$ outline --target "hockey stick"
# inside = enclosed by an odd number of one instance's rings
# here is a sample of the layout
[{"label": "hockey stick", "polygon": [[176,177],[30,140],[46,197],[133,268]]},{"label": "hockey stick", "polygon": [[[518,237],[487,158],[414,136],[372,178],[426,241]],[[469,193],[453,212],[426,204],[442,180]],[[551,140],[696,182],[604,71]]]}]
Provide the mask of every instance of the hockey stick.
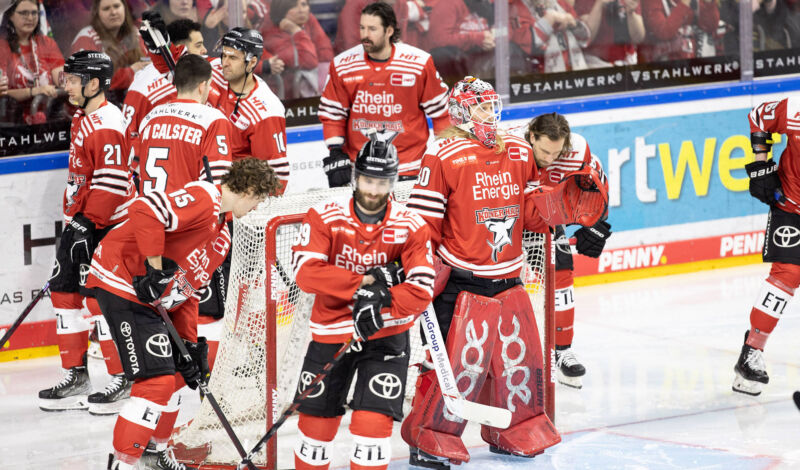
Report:
[{"label": "hockey stick", "polygon": [[40,300],[49,289],[49,280],[32,300],[15,321],[11,327],[7,330],[0,341],[0,350],[4,347],[13,334]]},{"label": "hockey stick", "polygon": [[143,20],[142,25],[149,33],[159,51],[160,54],[166,63],[171,72],[174,72],[175,68],[175,62],[171,54],[167,43],[161,32],[151,26],[148,20]]},{"label": "hockey stick", "polygon": [[459,392],[436,315],[431,304],[421,315],[422,325],[427,341],[428,347],[446,406],[451,413],[464,419],[485,425],[502,429],[508,428],[511,422],[512,415],[509,410],[473,402],[464,399]]},{"label": "hockey stick", "polygon": [[[198,388],[202,397],[208,401],[218,418],[222,426],[230,438],[234,446],[241,457],[245,458],[245,451],[241,443],[204,379],[198,380]],[[166,310],[159,302],[154,305],[166,326],[170,336],[176,345],[183,360],[187,362],[192,362],[193,360],[182,339],[179,335]],[[250,470],[259,470],[252,463],[248,463],[246,467]]]},{"label": "hockey stick", "polygon": [[301,401],[307,398],[321,381],[325,378],[330,371],[350,349],[359,340],[354,336],[337,351],[329,362],[323,366],[322,371],[318,373],[306,387],[303,392],[294,399],[292,404],[288,407],[284,411],[277,421],[268,429],[266,433],[256,444],[250,452],[241,461],[236,470],[243,469],[245,465],[252,466],[251,460],[277,431],[284,422],[299,408]]}]

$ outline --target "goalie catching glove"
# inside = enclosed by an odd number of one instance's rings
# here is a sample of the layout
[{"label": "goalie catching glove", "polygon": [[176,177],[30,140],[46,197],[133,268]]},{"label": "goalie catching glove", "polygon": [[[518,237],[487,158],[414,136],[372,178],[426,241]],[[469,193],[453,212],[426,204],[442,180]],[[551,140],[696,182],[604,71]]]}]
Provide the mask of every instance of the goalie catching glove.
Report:
[{"label": "goalie catching glove", "polygon": [[611,232],[609,223],[605,221],[601,221],[590,227],[582,227],[575,232],[576,244],[577,253],[590,257],[595,258],[599,257]]},{"label": "goalie catching glove", "polygon": [[[526,205],[532,205],[539,218],[548,226],[579,224],[585,227],[593,226],[606,216],[608,205],[608,191],[600,173],[590,166],[586,165],[580,169],[569,173],[555,186],[539,186],[530,191],[526,190]],[[526,213],[530,214],[530,210],[526,208]]]},{"label": "goalie catching glove", "polygon": [[782,203],[785,199],[781,191],[781,184],[779,176],[777,172],[778,166],[774,161],[754,161],[744,166],[749,176],[749,191],[751,196],[768,205],[771,205],[777,201]]},{"label": "goalie catching glove", "polygon": [[376,282],[372,284],[363,286],[356,291],[356,298],[353,309],[353,318],[355,334],[364,342],[371,336],[378,332],[385,325],[381,315],[381,309],[391,306],[391,294],[386,286]]},{"label": "goalie catching glove", "polygon": [[351,181],[352,173],[352,164],[350,158],[342,149],[341,145],[334,145],[329,148],[330,152],[328,157],[323,158],[323,169],[327,176],[330,188],[346,186]]},{"label": "goalie catching glove", "polygon": [[376,282],[380,283],[389,288],[404,282],[405,278],[403,267],[397,260],[384,266],[375,266],[364,274],[373,276]]},{"label": "goalie catching glove", "polygon": [[200,381],[207,382],[210,372],[208,361],[208,345],[205,337],[198,337],[196,343],[188,341],[183,341],[192,360],[187,362],[177,350],[174,356],[175,368],[182,376],[189,387],[194,390],[199,386]]}]

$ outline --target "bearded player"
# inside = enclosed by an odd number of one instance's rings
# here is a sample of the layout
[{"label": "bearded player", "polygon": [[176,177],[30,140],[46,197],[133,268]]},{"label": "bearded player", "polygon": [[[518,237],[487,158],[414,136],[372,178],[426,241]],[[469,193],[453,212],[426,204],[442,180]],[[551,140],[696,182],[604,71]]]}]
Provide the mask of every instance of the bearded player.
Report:
[{"label": "bearded player", "polygon": [[345,410],[344,406],[353,376],[357,372],[354,398],[348,405],[353,411],[350,427],[353,443],[350,459],[350,469],[384,470],[391,459],[391,438],[393,423],[402,419],[405,384],[409,359],[409,330],[415,319],[430,302],[434,277],[429,230],[421,217],[389,197],[399,172],[396,148],[385,137],[373,134],[357,156],[352,176],[353,196],[320,204],[308,212],[293,245],[293,265],[298,286],[304,291],[316,294],[310,322],[313,339],[308,348],[302,370],[303,376],[314,377],[342,346],[355,335],[359,341],[330,371],[325,378],[299,407],[299,434],[295,450],[295,467],[299,470],[328,469],[333,451],[333,441]]}]

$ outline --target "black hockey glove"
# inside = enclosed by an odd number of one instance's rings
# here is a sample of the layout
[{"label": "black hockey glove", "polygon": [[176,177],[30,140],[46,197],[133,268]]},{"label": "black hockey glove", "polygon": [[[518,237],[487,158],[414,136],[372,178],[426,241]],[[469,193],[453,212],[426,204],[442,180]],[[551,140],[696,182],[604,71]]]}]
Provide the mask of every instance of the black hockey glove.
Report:
[{"label": "black hockey glove", "polygon": [[395,261],[383,266],[376,266],[366,272],[366,275],[371,275],[375,278],[376,282],[383,284],[385,287],[390,288],[405,281],[405,274],[402,266],[399,261]]},{"label": "black hockey glove", "polygon": [[377,282],[372,284],[361,287],[356,292],[357,297],[353,309],[353,317],[355,333],[361,340],[365,341],[371,336],[380,330],[384,325],[380,310],[391,305],[391,295],[387,287]]},{"label": "black hockey glove", "polygon": [[346,186],[351,180],[351,162],[349,156],[343,151],[341,145],[330,146],[330,153],[328,157],[323,158],[323,168],[327,176],[330,188]]},{"label": "black hockey glove", "polygon": [[582,227],[575,232],[576,244],[577,253],[597,259],[600,255],[608,238],[612,233],[610,229],[611,225],[605,221],[600,221],[590,227]]},{"label": "black hockey glove", "polygon": [[744,166],[749,176],[749,191],[751,196],[768,205],[772,205],[777,201],[783,202],[785,199],[781,191],[781,183],[777,172],[778,166],[773,160],[768,161],[754,161]]},{"label": "black hockey glove", "polygon": [[[71,231],[71,245],[69,248],[69,254],[72,264],[80,266],[80,270],[88,270],[88,266],[91,262],[91,258],[93,249],[93,235],[95,228],[95,224],[81,213],[77,213],[70,222],[67,229]],[[84,264],[87,268],[83,268]]]},{"label": "black hockey glove", "polygon": [[197,337],[197,344],[189,341],[183,341],[192,359],[188,364],[177,350],[175,351],[174,358],[176,370],[183,376],[184,380],[189,387],[194,390],[198,387],[200,381],[207,382],[210,372],[208,362],[208,345],[205,337]]},{"label": "black hockey glove", "polygon": [[143,302],[149,304],[161,298],[161,297],[168,285],[172,280],[177,267],[176,263],[168,258],[162,256],[162,269],[154,269],[145,259],[146,274],[143,276],[134,276],[132,283],[138,299]]},{"label": "black hockey glove", "polygon": [[139,29],[140,35],[147,48],[152,54],[159,54],[159,46],[155,37],[151,36],[151,31],[145,25],[146,20],[149,24],[151,29],[155,32],[159,32],[163,38],[167,47],[168,47],[170,40],[165,23],[159,12],[154,11],[144,11],[142,14],[142,21]]}]

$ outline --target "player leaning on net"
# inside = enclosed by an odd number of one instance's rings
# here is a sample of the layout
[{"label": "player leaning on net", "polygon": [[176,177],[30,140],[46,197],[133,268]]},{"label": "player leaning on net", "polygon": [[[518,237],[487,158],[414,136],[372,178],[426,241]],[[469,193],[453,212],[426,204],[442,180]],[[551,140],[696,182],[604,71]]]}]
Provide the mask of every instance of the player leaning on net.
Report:
[{"label": "player leaning on net", "polygon": [[434,276],[429,231],[423,219],[390,197],[398,172],[398,157],[394,146],[374,134],[358,154],[352,174],[353,196],[321,204],[309,210],[293,245],[293,265],[298,286],[304,291],[316,294],[310,322],[313,339],[307,350],[301,376],[311,378],[318,374],[339,348],[355,334],[360,341],[330,371],[315,391],[302,401],[299,410],[299,435],[295,449],[295,468],[299,470],[328,469],[334,450],[333,441],[345,410],[344,406],[353,376],[357,370],[354,398],[348,405],[353,411],[350,428],[353,439],[350,469],[386,470],[391,457],[391,439],[393,420],[402,420],[405,384],[410,351],[408,330],[430,301]]},{"label": "player leaning on net", "polygon": [[281,102],[264,81],[255,72],[263,53],[263,40],[261,34],[256,30],[237,27],[225,34],[221,41],[222,48],[220,59],[213,59],[215,92],[209,100],[209,105],[219,109],[233,124],[231,151],[234,160],[250,156],[268,161],[283,184],[283,192],[289,180],[290,166],[287,154],[285,109]]},{"label": "player leaning on net", "polygon": [[[84,287],[93,250],[108,229],[125,217],[128,204],[135,193],[128,176],[122,112],[116,106],[106,101],[104,92],[109,88],[113,74],[112,60],[102,52],[80,51],[69,57],[64,66],[64,87],[71,103],[79,107],[72,120],[67,186],[63,197],[63,213],[66,226],[62,233],[50,282],[51,298],[57,319],[57,338],[62,365],[68,374],[54,387],[39,392],[39,405],[42,410],[88,409],[94,414],[114,414],[118,409],[118,403],[130,394],[130,384],[123,376],[119,358],[92,292]],[[110,384],[102,391],[86,396],[91,389],[86,360],[89,324],[82,317],[83,302],[97,319],[100,343],[108,372],[112,377]]]},{"label": "player leaning on net", "polygon": [[[161,423],[160,417],[179,381],[183,380],[194,389],[208,372],[206,359],[207,347],[203,338],[197,336],[197,311],[179,308],[189,298],[196,298],[199,290],[225,257],[231,244],[227,224],[219,222],[220,214],[231,212],[235,217],[242,217],[279,188],[279,183],[268,163],[249,158],[235,162],[223,177],[220,187],[205,181],[190,182],[180,189],[169,193],[156,191],[138,197],[128,208],[129,219],[110,232],[99,245],[92,260],[88,286],[96,288],[98,301],[121,355],[126,377],[134,382],[130,400],[121,410],[113,432],[114,455],[109,458],[109,470],[132,470]],[[176,462],[164,439],[157,442],[157,451],[141,459],[146,468],[178,470],[187,468]],[[159,303],[168,311],[177,331],[191,353],[193,361],[187,364],[177,356],[177,348],[171,344],[166,326],[155,309],[153,303]]]},{"label": "player leaning on net", "polygon": [[[433,243],[437,253],[451,270],[445,289],[432,303],[444,337],[455,376],[465,375],[458,383],[466,400],[477,401],[482,391],[492,390],[489,404],[510,410],[513,416],[510,427],[504,430],[482,426],[481,436],[493,452],[531,457],[560,441],[560,436],[544,412],[542,375],[543,361],[539,335],[530,299],[519,277],[525,260],[522,244],[523,226],[531,226],[526,219],[526,183],[538,181],[538,171],[529,145],[521,138],[497,131],[502,101],[489,83],[467,76],[453,87],[449,100],[451,127],[440,133],[425,153],[417,182],[410,195],[408,206],[418,211],[431,227]],[[402,436],[411,448],[410,464],[440,469],[469,461],[470,456],[461,439],[466,422],[445,412],[441,390],[433,370],[420,373],[413,409],[402,425]],[[513,358],[514,369],[508,369],[509,357]],[[539,231],[547,228],[535,223]]]},{"label": "player leaning on net", "polygon": [[[587,141],[580,135],[572,132],[565,117],[556,113],[548,113],[536,117],[529,122],[524,138],[532,145],[534,158],[539,169],[541,185],[553,186],[559,183],[566,174],[588,166],[596,170],[605,183],[605,178],[600,161],[591,154]],[[575,305],[573,282],[573,263],[572,252],[568,243],[563,225],[557,225],[555,229],[554,238],[556,242],[555,315],[556,333],[555,338],[557,377],[562,384],[577,388],[583,387],[581,378],[585,373],[585,368],[578,360],[572,348]],[[581,227],[575,233],[577,253],[594,258],[599,257],[611,232],[609,223],[602,219],[590,227]]]},{"label": "player leaning on net", "polygon": [[[795,98],[787,98],[780,101],[765,102],[754,108],[749,115],[752,149],[756,160],[744,166],[750,178],[749,191],[751,195],[770,207],[763,250],[763,261],[772,263],[769,274],[755,300],[750,312],[750,328],[745,334],[745,338],[739,358],[734,368],[735,374],[732,390],[751,395],[759,395],[763,384],[767,384],[769,380],[763,356],[765,344],[800,283],[800,246],[792,240],[792,234],[800,228],[800,173],[794,161],[800,154],[800,145],[795,137],[800,135],[800,121],[796,118],[800,110],[800,101]],[[787,146],[780,158],[780,164],[768,159],[772,144],[772,133],[787,134]]]},{"label": "player leaning on net", "polygon": [[394,142],[400,158],[400,181],[416,177],[429,135],[426,115],[432,119],[436,132],[447,126],[447,87],[442,81],[428,53],[407,44],[399,43],[400,33],[394,11],[388,3],[376,2],[363,7],[360,19],[360,44],[336,56],[330,65],[328,80],[321,95],[318,113],[329,155],[322,159],[330,187],[346,186],[350,181],[351,162],[367,140],[366,131],[371,128],[399,133]]}]

